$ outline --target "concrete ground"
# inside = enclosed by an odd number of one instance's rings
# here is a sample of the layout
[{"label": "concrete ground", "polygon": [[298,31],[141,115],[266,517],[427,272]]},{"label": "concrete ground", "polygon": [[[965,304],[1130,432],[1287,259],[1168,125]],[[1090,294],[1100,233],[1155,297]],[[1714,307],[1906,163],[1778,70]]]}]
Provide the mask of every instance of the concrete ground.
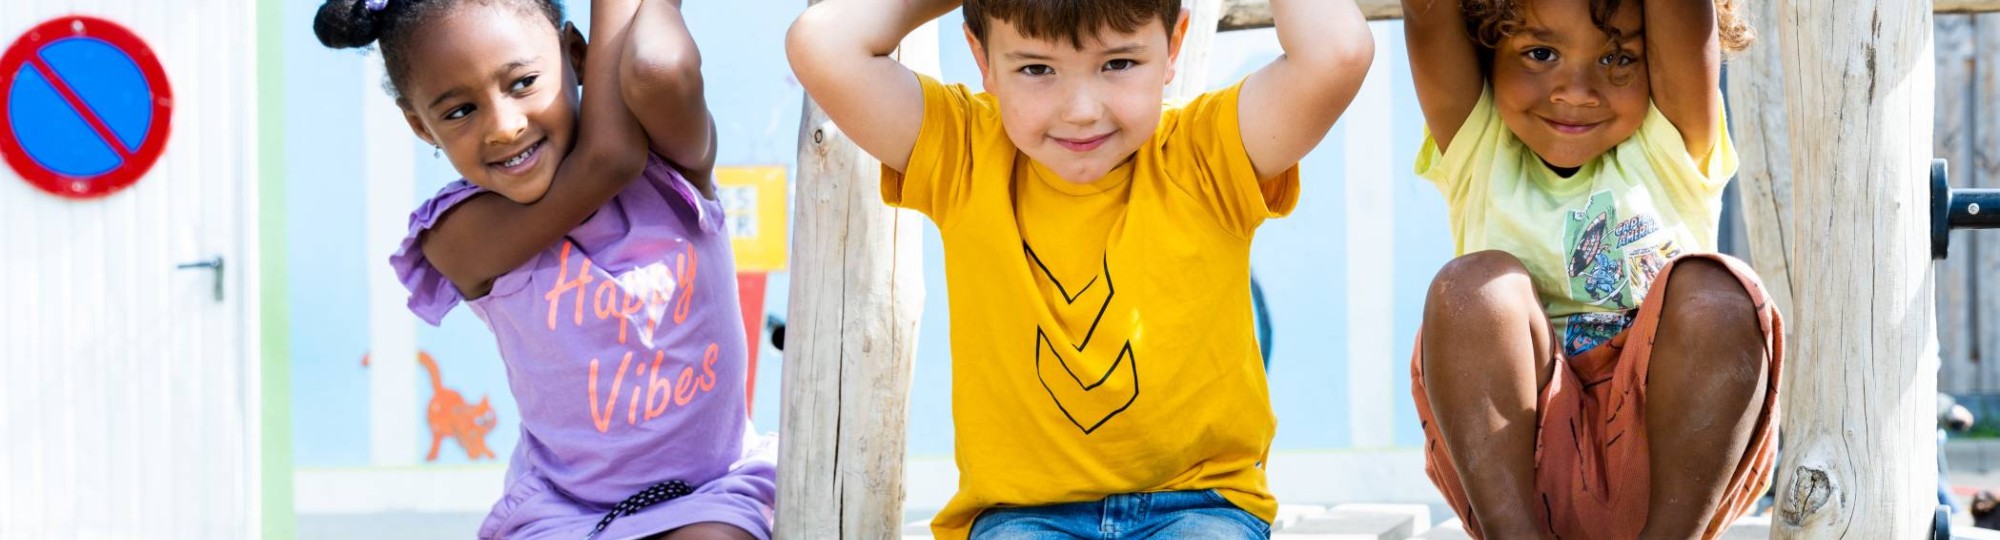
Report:
[{"label": "concrete ground", "polygon": [[[1289,503],[1282,508],[1275,538],[1373,538],[1385,540],[1405,538],[1449,539],[1466,538],[1448,507],[1432,500],[1413,504]],[[374,512],[370,513],[308,513],[297,516],[298,537],[305,540],[363,538],[374,540],[471,537],[484,517],[482,512]],[[1952,440],[1944,450],[1951,469],[1949,479],[1961,507],[1979,490],[2000,491],[2000,439]],[[929,538],[927,523],[936,508],[926,505],[905,510],[903,517],[905,538]],[[1751,516],[1732,528],[1724,539],[1768,538],[1770,516]],[[1955,537],[2000,540],[2000,532],[1971,529],[1969,516],[1962,511],[1955,519]],[[1317,465],[1306,467],[1314,478],[1353,476],[1356,472]],[[1304,492],[1293,487],[1293,501],[1318,495],[1343,500],[1354,500],[1346,491]],[[1366,461],[1373,458],[1329,454],[1324,460],[1331,462]],[[911,493],[912,502],[942,498],[926,493]],[[1371,481],[1338,484],[1367,486]],[[928,463],[911,463],[915,466],[932,466]]]}]

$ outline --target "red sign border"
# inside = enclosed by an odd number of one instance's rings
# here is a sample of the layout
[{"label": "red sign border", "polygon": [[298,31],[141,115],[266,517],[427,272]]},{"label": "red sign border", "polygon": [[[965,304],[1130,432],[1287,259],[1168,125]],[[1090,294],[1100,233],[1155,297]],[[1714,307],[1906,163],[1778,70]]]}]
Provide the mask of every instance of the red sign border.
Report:
[{"label": "red sign border", "polygon": [[[0,76],[8,76],[19,71],[28,59],[48,44],[74,37],[88,37],[104,41],[131,57],[153,92],[153,113],[146,138],[125,162],[107,173],[88,177],[79,177],[62,174],[49,169],[28,156],[4,115],[13,83],[11,78],[0,84],[0,154],[29,184],[55,195],[79,199],[103,197],[135,184],[162,156],[170,134],[170,120],[173,103],[172,92],[164,70],[152,49],[129,29],[112,21],[90,16],[74,15],[56,18],[32,27],[14,42],[0,57]],[[123,143],[114,137],[104,142],[115,145]]]}]

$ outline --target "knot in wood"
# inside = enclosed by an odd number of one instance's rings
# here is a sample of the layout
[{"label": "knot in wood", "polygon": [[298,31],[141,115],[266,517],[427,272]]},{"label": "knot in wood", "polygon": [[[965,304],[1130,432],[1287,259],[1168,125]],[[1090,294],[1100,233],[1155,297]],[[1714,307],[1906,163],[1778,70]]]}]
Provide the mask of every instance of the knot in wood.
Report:
[{"label": "knot in wood", "polygon": [[1782,513],[1786,523],[1792,526],[1802,526],[1810,516],[1819,511],[1827,503],[1834,491],[1831,478],[1824,469],[1801,466],[1797,469],[1792,477],[1789,496],[1783,505]]}]

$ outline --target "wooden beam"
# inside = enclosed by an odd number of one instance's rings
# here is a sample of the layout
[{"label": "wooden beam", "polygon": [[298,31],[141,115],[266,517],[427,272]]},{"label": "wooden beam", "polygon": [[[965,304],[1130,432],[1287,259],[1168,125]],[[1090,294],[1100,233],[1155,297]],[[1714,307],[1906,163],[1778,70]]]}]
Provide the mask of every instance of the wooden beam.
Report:
[{"label": "wooden beam", "polygon": [[[1221,0],[1222,14],[1217,28],[1221,31],[1226,31],[1272,27],[1272,16],[1269,6],[1268,0]],[[1400,19],[1402,11],[1400,0],[1355,0],[1368,20]]]},{"label": "wooden beam", "polygon": [[1938,0],[1932,4],[1934,13],[1969,13],[2000,12],[2000,0]]},{"label": "wooden beam", "polygon": [[1840,2],[1778,1],[1776,21],[1782,49],[1794,178],[1811,180],[1794,183],[1793,313],[1788,314],[1799,338],[1788,347],[1782,385],[1782,439],[1786,445],[1778,470],[1773,538],[1919,538],[1929,536],[1936,497],[1934,285],[1929,252],[1928,168],[1933,149],[1934,66],[1932,52],[1932,3],[1928,0],[1853,0]]},{"label": "wooden beam", "polygon": [[[787,348],[783,364],[776,537],[797,539],[892,538],[900,536],[909,390],[924,293],[920,214],[886,206],[879,196],[880,163],[853,144],[808,97],[800,133]],[[912,69],[934,75],[939,72],[937,24],[924,25],[904,40],[897,57]]]},{"label": "wooden beam", "polygon": [[[1226,31],[1272,27],[1272,17],[1267,0],[1222,0],[1223,11],[1219,23],[1219,30]],[[1947,13],[2000,12],[2000,0],[1939,0],[1933,6],[1936,13]],[[1401,19],[1402,11],[1400,0],[1355,0],[1369,20]]]}]

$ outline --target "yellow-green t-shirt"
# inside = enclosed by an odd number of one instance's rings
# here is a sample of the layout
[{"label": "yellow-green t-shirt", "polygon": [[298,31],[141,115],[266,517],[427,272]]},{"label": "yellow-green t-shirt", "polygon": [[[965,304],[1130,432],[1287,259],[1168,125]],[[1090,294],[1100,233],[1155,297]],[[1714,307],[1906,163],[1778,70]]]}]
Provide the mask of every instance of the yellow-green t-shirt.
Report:
[{"label": "yellow-green t-shirt", "polygon": [[1443,155],[1428,134],[1415,164],[1416,172],[1436,185],[1447,202],[1456,255],[1486,250],[1504,250],[1525,264],[1565,354],[1572,356],[1601,344],[1625,329],[1665,262],[1686,252],[1715,252],[1723,190],[1738,162],[1725,128],[1709,156],[1700,162],[1689,155],[1679,131],[1652,105],[1635,134],[1564,179],[1554,172],[1504,124],[1495,110],[1489,86]]},{"label": "yellow-green t-shirt", "polygon": [[987,508],[1092,501],[1120,493],[1213,489],[1233,504],[1267,521],[1277,512],[1262,469],[1276,428],[1254,332],[1248,256],[1254,230],[1267,218],[1286,215],[1297,203],[1297,167],[1260,183],[1243,146],[1237,115],[1239,85],[1165,108],[1157,130],[1130,160],[1094,183],[1072,185],[1018,151],[1005,134],[994,97],[920,76],[925,102],[924,121],[904,175],[884,167],[881,188],[886,203],[928,214],[942,232],[950,313],[953,410],[960,489],[932,523],[938,539],[964,539],[977,515]]}]

